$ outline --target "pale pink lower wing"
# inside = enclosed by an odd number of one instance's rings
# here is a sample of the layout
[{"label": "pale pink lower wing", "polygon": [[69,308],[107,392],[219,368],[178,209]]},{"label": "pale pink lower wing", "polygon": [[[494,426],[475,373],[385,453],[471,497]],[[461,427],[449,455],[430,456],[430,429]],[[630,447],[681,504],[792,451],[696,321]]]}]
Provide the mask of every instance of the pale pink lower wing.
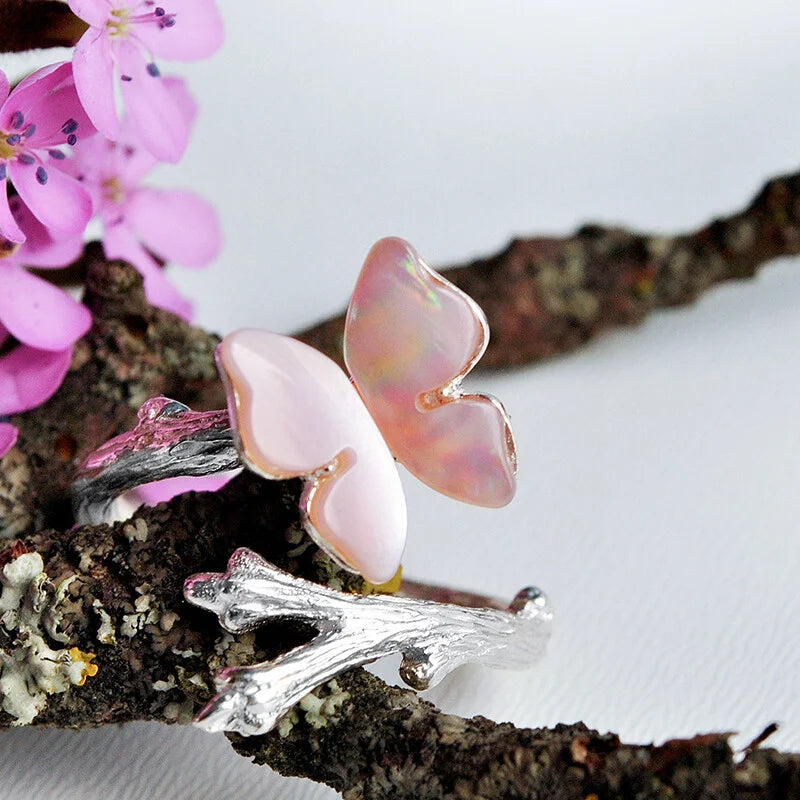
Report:
[{"label": "pale pink lower wing", "polygon": [[334,362],[312,348],[286,336],[253,329],[244,329],[226,336],[216,351],[218,366],[228,389],[229,414],[238,436],[242,457],[249,467],[265,477],[274,479],[305,478],[304,508],[307,528],[323,547],[375,584],[391,579],[399,567],[406,536],[406,507],[402,488],[392,456],[358,394],[342,370]]},{"label": "pale pink lower wing", "polygon": [[498,401],[485,395],[461,394],[460,382],[484,352],[488,339],[488,328],[481,309],[465,294],[428,267],[407,241],[389,237],[378,242],[369,253],[360,274],[348,310],[344,340],[346,365],[363,399],[395,457],[418,478],[436,490],[464,502],[497,508],[510,502],[516,490],[516,454],[506,413]]}]

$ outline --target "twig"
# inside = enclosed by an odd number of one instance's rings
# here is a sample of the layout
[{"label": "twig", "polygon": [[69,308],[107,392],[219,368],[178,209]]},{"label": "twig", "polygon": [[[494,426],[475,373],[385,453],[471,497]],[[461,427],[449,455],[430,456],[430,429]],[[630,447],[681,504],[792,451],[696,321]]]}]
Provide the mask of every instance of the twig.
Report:
[{"label": "twig", "polygon": [[73,46],[87,29],[87,24],[73,14],[66,3],[55,0],[0,0],[0,52],[20,52],[34,49]]},{"label": "twig", "polygon": [[[587,224],[570,237],[517,239],[497,255],[442,270],[445,276],[473,297],[486,312],[491,332],[489,348],[478,366],[486,368],[523,364],[571,351],[610,328],[640,323],[653,309],[688,304],[713,285],[727,280],[751,278],[760,266],[773,258],[800,253],[800,172],[770,180],[744,211],[715,221],[691,233],[671,236],[635,233],[622,229]],[[344,316],[335,317],[296,335],[340,362]]]}]

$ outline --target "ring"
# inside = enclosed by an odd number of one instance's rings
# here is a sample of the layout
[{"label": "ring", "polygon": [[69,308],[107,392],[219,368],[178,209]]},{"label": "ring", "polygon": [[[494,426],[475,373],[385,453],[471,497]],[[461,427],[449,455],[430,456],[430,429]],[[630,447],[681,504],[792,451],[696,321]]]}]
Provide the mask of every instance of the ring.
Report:
[{"label": "ring", "polygon": [[428,267],[409,243],[397,238],[386,238],[373,246],[361,271],[348,308],[344,337],[344,354],[350,377],[325,355],[296,340],[266,331],[247,328],[227,335],[217,349],[216,360],[228,397],[228,411],[196,412],[169,398],[153,398],[140,408],[137,428],[106,443],[83,462],[73,489],[76,520],[97,523],[110,519],[116,498],[142,484],[177,476],[204,476],[244,466],[267,479],[303,478],[301,512],[305,528],[316,543],[341,565],[378,585],[391,579],[398,571],[406,538],[406,505],[394,459],[432,488],[457,500],[497,508],[510,502],[516,490],[516,451],[508,416],[499,401],[489,395],[464,393],[460,383],[481,357],[488,342],[488,326],[482,311],[469,297]]},{"label": "ring", "polygon": [[[244,466],[266,479],[303,478],[300,513],[308,533],[337,563],[379,585],[397,576],[406,536],[406,505],[394,458],[430,487],[461,501],[491,507],[507,505],[516,490],[516,450],[507,414],[495,397],[462,392],[461,381],[482,355],[488,342],[488,326],[481,310],[469,297],[429,268],[407,242],[393,238],[380,240],[367,255],[347,311],[343,350],[349,376],[327,357],[297,340],[262,330],[244,329],[224,337],[215,355],[227,396],[228,410],[197,412],[167,397],[151,398],[140,408],[136,427],[101,446],[83,462],[72,489],[76,521],[98,523],[118,517],[117,501],[143,484],[181,476],[209,476]],[[215,613],[226,631],[239,634],[277,617],[310,623],[318,633],[311,641],[268,662],[222,670],[216,678],[217,694],[195,719],[204,729],[254,735],[268,732],[308,692],[346,670],[386,655],[402,653],[401,678],[416,690],[433,685],[458,665],[474,661],[501,667],[527,667],[543,654],[554,614],[544,593],[532,587],[521,590],[509,606],[490,598],[404,581],[397,595],[353,595],[313,583],[280,570],[249,549],[236,550],[225,573],[193,574],[184,583],[186,601]]]}]

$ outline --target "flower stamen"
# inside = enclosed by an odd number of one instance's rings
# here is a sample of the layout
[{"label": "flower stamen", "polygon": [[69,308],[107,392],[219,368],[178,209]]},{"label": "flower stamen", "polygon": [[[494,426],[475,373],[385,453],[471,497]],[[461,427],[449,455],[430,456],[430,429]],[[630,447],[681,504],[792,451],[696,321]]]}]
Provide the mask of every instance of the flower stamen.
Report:
[{"label": "flower stamen", "polygon": [[102,182],[103,198],[110,203],[121,204],[125,201],[126,196],[124,187],[121,182],[117,177],[111,177]]},{"label": "flower stamen", "polygon": [[176,14],[167,12],[162,6],[156,6],[152,12],[135,15],[127,8],[111,10],[110,17],[105,24],[109,31],[109,36],[121,38],[131,34],[131,26],[135,24],[154,23],[161,29],[172,28],[176,23]]},{"label": "flower stamen", "polygon": [[[0,130],[0,161],[5,161],[16,158],[25,163],[31,163],[26,159],[33,158],[26,154],[23,148],[26,148],[26,139],[30,138],[36,131],[36,125],[30,122],[25,129],[18,132],[11,133]],[[20,128],[25,122],[23,114],[17,111],[12,115],[11,122],[12,128]],[[0,176],[0,180],[5,179]]]}]

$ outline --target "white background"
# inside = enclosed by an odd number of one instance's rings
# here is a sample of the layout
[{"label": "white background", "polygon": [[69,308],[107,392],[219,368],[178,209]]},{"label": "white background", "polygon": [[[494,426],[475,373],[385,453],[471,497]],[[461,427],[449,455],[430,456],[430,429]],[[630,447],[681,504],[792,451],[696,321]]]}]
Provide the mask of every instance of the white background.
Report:
[{"label": "white background", "polygon": [[[797,169],[800,125],[797,97],[799,8],[793,1],[661,3],[623,2],[315,2],[269,3],[220,0],[227,22],[227,46],[212,61],[174,69],[188,76],[202,110],[185,162],[157,173],[159,183],[191,187],[217,199],[227,240],[222,258],[204,273],[173,269],[174,278],[196,300],[199,323],[222,333],[249,324],[289,333],[343,307],[371,241],[389,233],[407,237],[434,266],[493,252],[515,234],[566,233],[589,220],[668,232],[687,229],[744,205],[766,177]],[[635,742],[735,729],[742,745],[773,719],[784,723],[773,744],[800,751],[800,611],[798,527],[800,466],[800,275],[796,259],[770,265],[756,281],[716,289],[692,308],[657,314],[638,329],[610,334],[576,354],[504,375],[475,378],[471,384],[501,396],[513,417],[521,461],[519,497],[502,512],[462,507],[407,479],[410,525],[406,574],[507,596],[531,581],[548,590],[557,610],[557,627],[545,663],[524,674],[467,668],[428,695],[449,711],[534,726],[581,720]],[[19,730],[0,736],[0,768],[5,796],[13,798],[323,798],[332,792],[281,778],[234,755],[222,737],[143,724],[89,732]],[[4,60],[12,75],[24,62]]]}]

